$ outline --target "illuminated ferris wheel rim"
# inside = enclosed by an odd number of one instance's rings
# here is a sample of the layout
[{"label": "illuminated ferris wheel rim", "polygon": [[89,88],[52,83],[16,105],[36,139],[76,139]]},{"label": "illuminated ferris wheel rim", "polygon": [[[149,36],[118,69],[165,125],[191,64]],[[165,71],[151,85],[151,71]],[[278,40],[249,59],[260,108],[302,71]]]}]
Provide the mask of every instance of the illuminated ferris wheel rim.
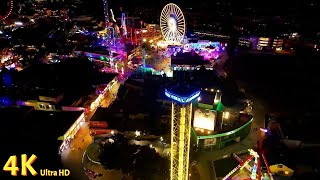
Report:
[{"label": "illuminated ferris wheel rim", "polygon": [[10,1],[9,6],[10,4],[9,11],[3,16],[0,15],[0,20],[4,21],[6,19],[11,15],[13,7],[13,0],[8,0]]},{"label": "illuminated ferris wheel rim", "polygon": [[160,26],[162,34],[165,40],[170,43],[176,44],[180,44],[182,41],[185,35],[185,19],[182,11],[176,4],[170,3],[166,5],[163,7],[160,17]]}]

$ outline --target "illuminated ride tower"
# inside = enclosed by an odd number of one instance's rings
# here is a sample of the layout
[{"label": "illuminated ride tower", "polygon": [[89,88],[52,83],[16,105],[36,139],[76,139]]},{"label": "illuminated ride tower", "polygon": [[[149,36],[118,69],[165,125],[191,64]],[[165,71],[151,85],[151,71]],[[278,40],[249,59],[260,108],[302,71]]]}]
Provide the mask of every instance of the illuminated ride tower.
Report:
[{"label": "illuminated ride tower", "polygon": [[165,88],[165,95],[172,100],[171,125],[171,155],[170,176],[170,180],[188,180],[189,176],[188,169],[189,171],[189,162],[190,140],[191,125],[192,111],[192,100],[196,99],[200,94],[200,90],[196,88],[189,86],[185,84],[178,84],[170,88]]},{"label": "illuminated ride tower", "polygon": [[109,25],[109,13],[108,4],[108,0],[103,0],[104,11],[105,21],[106,29]]}]

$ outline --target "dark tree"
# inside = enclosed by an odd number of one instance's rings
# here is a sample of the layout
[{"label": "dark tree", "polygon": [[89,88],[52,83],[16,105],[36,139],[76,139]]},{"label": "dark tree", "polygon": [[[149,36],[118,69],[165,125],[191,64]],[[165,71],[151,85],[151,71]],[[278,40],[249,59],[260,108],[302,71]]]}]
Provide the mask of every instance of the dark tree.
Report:
[{"label": "dark tree", "polygon": [[169,176],[169,163],[167,159],[161,157],[154,149],[147,146],[132,145],[128,144],[128,140],[120,136],[115,136],[115,143],[109,143],[102,145],[101,150],[99,157],[100,160],[105,169],[116,169],[120,170],[125,174],[130,173],[134,179],[167,179]]}]

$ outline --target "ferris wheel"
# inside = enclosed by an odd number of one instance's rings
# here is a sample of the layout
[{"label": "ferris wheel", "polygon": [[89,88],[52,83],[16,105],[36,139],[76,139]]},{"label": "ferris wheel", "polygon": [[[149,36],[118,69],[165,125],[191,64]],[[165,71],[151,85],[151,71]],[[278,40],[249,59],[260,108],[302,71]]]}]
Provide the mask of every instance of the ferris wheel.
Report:
[{"label": "ferris wheel", "polygon": [[178,43],[176,44],[181,43],[185,35],[185,19],[182,11],[176,4],[170,3],[169,2],[162,10],[160,18],[160,26],[162,34],[164,38],[167,42]]},{"label": "ferris wheel", "polygon": [[7,7],[8,8],[4,9],[8,11],[4,12],[4,14],[0,14],[0,21],[4,21],[6,19],[11,15],[13,7],[13,0],[5,0],[7,3]]}]

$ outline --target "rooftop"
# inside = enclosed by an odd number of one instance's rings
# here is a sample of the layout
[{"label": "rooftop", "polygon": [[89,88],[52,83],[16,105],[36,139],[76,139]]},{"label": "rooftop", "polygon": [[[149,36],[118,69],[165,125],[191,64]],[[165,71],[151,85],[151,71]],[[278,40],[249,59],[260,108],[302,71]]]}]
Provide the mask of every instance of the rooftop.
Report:
[{"label": "rooftop", "polygon": [[200,103],[205,104],[212,105],[214,104],[214,100],[215,98],[216,92],[210,92],[202,91],[200,95],[200,100],[197,102]]},{"label": "rooftop", "polygon": [[240,115],[239,116],[235,116],[230,114],[230,119],[229,117],[228,121],[233,121],[237,123],[230,123],[233,125],[229,126],[224,125],[222,129],[218,128],[214,128],[216,129],[213,131],[202,130],[195,128],[194,127],[196,135],[200,137],[201,136],[205,138],[209,138],[209,136],[213,138],[213,137],[217,136],[218,137],[228,135],[229,132],[235,133],[240,130],[247,126],[253,120],[253,116],[245,114],[240,113]]},{"label": "rooftop", "polygon": [[111,111],[107,108],[104,108],[98,107],[91,119],[91,121],[106,121],[108,124],[108,128],[111,129],[122,129],[123,116],[121,115],[116,114]]},{"label": "rooftop", "polygon": [[174,84],[166,88],[167,91],[174,94],[184,97],[188,97],[199,91],[200,89],[189,85],[185,83],[181,82]]},{"label": "rooftop", "polygon": [[209,63],[208,61],[204,61],[203,58],[196,53],[188,52],[184,52],[186,53],[178,53],[174,56],[173,54],[171,57],[171,64],[174,65],[203,65]]}]

